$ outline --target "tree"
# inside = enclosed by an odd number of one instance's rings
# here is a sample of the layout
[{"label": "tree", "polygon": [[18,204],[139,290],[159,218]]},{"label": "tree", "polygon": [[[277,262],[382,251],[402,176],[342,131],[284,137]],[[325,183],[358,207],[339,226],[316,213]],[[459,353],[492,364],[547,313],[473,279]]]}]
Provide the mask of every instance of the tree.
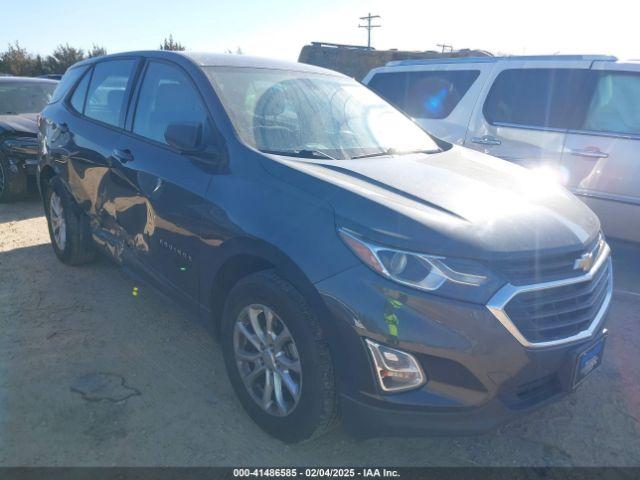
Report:
[{"label": "tree", "polygon": [[182,51],[186,50],[185,49],[184,45],[183,45],[177,41],[174,40],[171,34],[170,34],[168,38],[165,38],[163,42],[160,46],[160,50]]},{"label": "tree", "polygon": [[15,44],[9,44],[7,50],[1,53],[0,54],[0,71],[8,74],[20,76],[37,75],[37,60],[24,48],[19,45],[20,44],[16,40]]},{"label": "tree", "polygon": [[87,52],[87,57],[89,58],[107,55],[107,51],[104,47],[93,44],[92,48]]},{"label": "tree", "polygon": [[47,57],[45,64],[46,64],[46,68],[49,73],[57,73],[62,74],[73,64],[84,59],[85,57],[84,50],[72,47],[67,44],[57,46],[53,53]]}]

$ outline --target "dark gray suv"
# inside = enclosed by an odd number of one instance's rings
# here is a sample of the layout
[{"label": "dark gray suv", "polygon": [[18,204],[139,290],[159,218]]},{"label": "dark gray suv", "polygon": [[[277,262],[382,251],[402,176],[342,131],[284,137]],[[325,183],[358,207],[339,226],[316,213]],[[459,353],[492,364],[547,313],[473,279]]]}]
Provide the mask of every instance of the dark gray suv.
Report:
[{"label": "dark gray suv", "polygon": [[569,192],[520,167],[435,139],[368,89],[341,74],[305,65],[240,56],[157,52],[133,52],[87,60],[71,67],[41,117],[39,181],[54,251],[62,262],[73,265],[90,261],[99,250],[191,310],[219,335],[230,380],[244,408],[263,429],[286,441],[304,440],[327,430],[339,417],[350,430],[362,433],[468,432],[488,429],[569,392],[601,362],[612,283],[610,256],[596,216]]}]

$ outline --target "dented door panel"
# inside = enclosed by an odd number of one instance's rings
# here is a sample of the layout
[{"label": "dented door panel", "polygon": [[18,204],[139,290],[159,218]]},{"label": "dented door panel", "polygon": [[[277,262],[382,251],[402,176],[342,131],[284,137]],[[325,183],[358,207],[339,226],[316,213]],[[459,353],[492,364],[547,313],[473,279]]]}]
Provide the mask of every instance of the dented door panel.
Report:
[{"label": "dented door panel", "polygon": [[111,185],[113,181],[110,167],[112,147],[121,137],[121,133],[116,129],[90,122],[71,112],[60,110],[58,114],[46,120],[43,153],[50,159],[60,177],[68,186],[77,203],[88,216],[93,234],[98,244],[119,261],[121,252],[116,241],[118,231],[115,210],[112,206]]},{"label": "dented door panel", "polygon": [[118,144],[130,153],[132,159],[124,163],[114,160],[111,173],[112,178],[107,206],[117,225],[117,237],[127,251],[134,256],[147,275],[151,275],[159,283],[170,286],[194,302],[197,300],[198,282],[198,255],[201,239],[201,219],[206,203],[204,199],[210,179],[208,172],[186,156],[126,133]]}]

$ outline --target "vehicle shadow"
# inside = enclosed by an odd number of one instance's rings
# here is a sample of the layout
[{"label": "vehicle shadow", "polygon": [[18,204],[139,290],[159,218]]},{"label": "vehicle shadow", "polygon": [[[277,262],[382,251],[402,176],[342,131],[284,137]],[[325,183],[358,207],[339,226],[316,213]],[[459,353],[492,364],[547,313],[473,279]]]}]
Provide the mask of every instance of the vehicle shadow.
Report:
[{"label": "vehicle shadow", "polygon": [[[61,264],[55,256],[43,230],[32,244],[0,252],[0,367],[4,441],[0,443],[0,457],[19,464],[32,464],[35,457],[45,465],[236,465],[457,465],[628,465],[640,463],[636,447],[640,438],[640,390],[637,383],[639,365],[634,361],[640,354],[640,301],[631,295],[613,302],[609,325],[610,332],[603,366],[574,393],[554,404],[491,433],[473,437],[437,437],[353,439],[339,429],[311,442],[286,446],[263,433],[243,411],[227,379],[221,348],[202,325],[193,321],[166,299],[132,280],[106,258],[77,268]],[[113,380],[99,385],[90,401],[72,388],[82,378],[107,378]],[[140,392],[114,402],[124,392]],[[32,241],[25,235],[14,234],[24,243]]]},{"label": "vehicle shadow", "polygon": [[612,257],[614,272],[614,289],[635,293],[640,295],[640,244],[624,241],[612,239],[607,239],[612,249]]},{"label": "vehicle shadow", "polygon": [[13,221],[17,221],[24,220],[44,215],[42,203],[38,193],[31,192],[26,198],[10,203],[0,203],[0,227],[1,229],[1,224]]}]

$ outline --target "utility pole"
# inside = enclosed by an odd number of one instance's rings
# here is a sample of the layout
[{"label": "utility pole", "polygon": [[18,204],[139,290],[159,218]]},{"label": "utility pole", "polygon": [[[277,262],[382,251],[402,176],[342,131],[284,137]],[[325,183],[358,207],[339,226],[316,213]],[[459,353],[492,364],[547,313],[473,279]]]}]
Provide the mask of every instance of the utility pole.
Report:
[{"label": "utility pole", "polygon": [[371,30],[374,28],[378,28],[382,25],[372,25],[372,20],[378,18],[382,18],[378,15],[371,15],[369,12],[368,15],[364,17],[360,17],[360,20],[366,20],[368,24],[364,25],[358,25],[359,28],[367,28],[367,38],[368,36],[367,44],[367,48],[371,50]]},{"label": "utility pole", "polygon": [[442,47],[442,54],[446,53],[445,52],[445,49],[447,49],[450,51],[448,52],[453,52],[453,47],[452,45],[444,44],[437,44],[437,46]]}]

